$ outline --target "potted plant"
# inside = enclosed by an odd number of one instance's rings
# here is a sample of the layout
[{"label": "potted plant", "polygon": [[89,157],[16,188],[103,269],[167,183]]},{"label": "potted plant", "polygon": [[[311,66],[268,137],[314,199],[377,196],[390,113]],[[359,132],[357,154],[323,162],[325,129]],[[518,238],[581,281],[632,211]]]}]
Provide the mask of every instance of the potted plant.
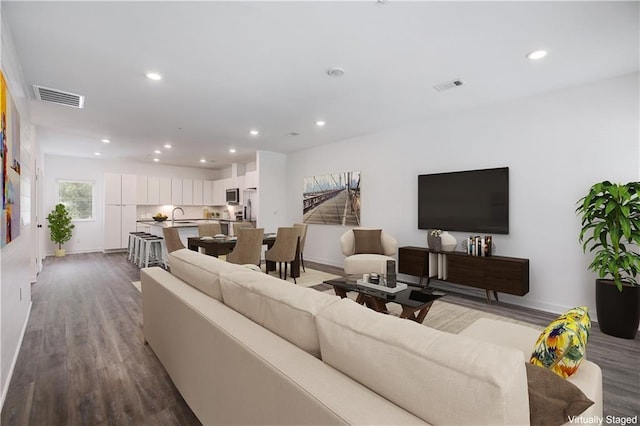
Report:
[{"label": "potted plant", "polygon": [[62,244],[70,240],[72,236],[72,231],[75,226],[71,222],[72,218],[63,203],[58,203],[47,217],[48,222],[48,226],[50,230],[50,237],[52,241],[58,244],[58,248],[55,251],[55,256],[60,257],[65,256],[65,249],[62,248]]},{"label": "potted plant", "polygon": [[599,274],[596,283],[596,306],[599,328],[604,333],[623,338],[635,338],[640,320],[640,287],[638,283],[638,275],[640,271],[640,256],[637,249],[640,244],[640,182],[630,182],[626,184],[619,184],[603,181],[592,186],[586,196],[580,199],[576,211],[582,218],[579,240],[583,243],[583,252],[589,251],[595,253],[589,269]]}]

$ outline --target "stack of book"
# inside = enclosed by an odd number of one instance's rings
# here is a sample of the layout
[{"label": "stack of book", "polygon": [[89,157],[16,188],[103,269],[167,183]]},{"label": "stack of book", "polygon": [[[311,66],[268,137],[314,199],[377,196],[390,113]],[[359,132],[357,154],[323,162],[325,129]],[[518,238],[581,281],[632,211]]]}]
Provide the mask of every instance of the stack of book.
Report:
[{"label": "stack of book", "polygon": [[492,255],[492,236],[471,236],[466,240],[467,254],[474,256],[483,256],[487,257]]}]

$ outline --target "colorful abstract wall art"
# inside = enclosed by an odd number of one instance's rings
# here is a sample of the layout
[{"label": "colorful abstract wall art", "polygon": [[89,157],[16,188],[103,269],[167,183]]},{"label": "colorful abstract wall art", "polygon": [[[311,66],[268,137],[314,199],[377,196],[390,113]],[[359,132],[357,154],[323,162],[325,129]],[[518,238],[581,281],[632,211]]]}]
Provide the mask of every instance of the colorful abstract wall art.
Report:
[{"label": "colorful abstract wall art", "polygon": [[5,246],[17,238],[20,232],[20,130],[20,119],[14,102],[8,90],[3,73],[0,70],[0,149],[0,171],[2,175],[2,221],[0,229],[0,247]]},{"label": "colorful abstract wall art", "polygon": [[348,172],[304,178],[303,209],[303,223],[314,224],[333,224],[351,226],[360,226],[360,172],[351,171]]}]

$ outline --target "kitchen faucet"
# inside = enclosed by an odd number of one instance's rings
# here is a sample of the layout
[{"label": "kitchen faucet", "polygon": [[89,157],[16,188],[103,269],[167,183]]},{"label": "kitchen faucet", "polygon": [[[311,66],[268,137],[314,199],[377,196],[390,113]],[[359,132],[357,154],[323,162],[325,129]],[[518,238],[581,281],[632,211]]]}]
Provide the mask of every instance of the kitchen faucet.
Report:
[{"label": "kitchen faucet", "polygon": [[171,213],[171,225],[174,226],[174,215],[176,210],[180,210],[184,216],[185,213],[184,210],[180,207],[174,207]]}]

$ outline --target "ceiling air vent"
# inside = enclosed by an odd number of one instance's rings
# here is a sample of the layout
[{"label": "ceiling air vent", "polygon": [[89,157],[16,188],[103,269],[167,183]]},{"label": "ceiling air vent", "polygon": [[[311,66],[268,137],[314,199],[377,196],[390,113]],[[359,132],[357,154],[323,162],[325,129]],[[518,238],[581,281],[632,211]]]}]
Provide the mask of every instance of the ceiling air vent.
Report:
[{"label": "ceiling air vent", "polygon": [[460,79],[456,79],[454,80],[438,84],[434,86],[433,86],[436,91],[440,92],[454,88],[463,85],[463,81]]},{"label": "ceiling air vent", "polygon": [[33,85],[36,99],[47,102],[78,108],[84,108],[84,96],[72,93],[37,85]]}]

